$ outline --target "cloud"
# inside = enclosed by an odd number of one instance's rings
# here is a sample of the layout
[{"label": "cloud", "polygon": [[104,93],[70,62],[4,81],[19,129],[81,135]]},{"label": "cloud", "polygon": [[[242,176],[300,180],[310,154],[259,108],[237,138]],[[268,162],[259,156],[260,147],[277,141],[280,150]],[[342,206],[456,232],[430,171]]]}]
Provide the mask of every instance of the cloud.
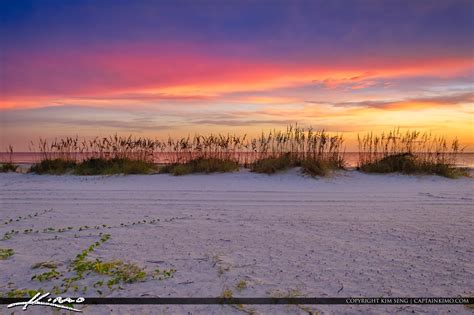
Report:
[{"label": "cloud", "polygon": [[313,80],[313,83],[320,87],[328,89],[333,89],[340,88],[348,90],[353,89],[362,89],[372,87],[377,85],[380,86],[385,86],[388,82],[383,81],[374,79],[375,73],[370,72],[366,72],[359,75],[348,77],[338,78],[334,78],[330,77],[323,80]]},{"label": "cloud", "polygon": [[15,128],[21,126],[26,129],[32,126],[54,127],[60,130],[66,127],[73,127],[79,130],[94,130],[94,128],[116,129],[117,131],[138,132],[163,130],[175,128],[173,124],[165,123],[156,118],[156,113],[146,112],[131,112],[119,109],[107,109],[95,107],[73,106],[51,106],[39,108],[18,110],[5,110],[1,111],[0,121],[5,128]]},{"label": "cloud", "polygon": [[280,120],[269,120],[263,119],[257,120],[253,119],[243,120],[232,120],[210,119],[192,119],[190,123],[202,125],[203,124],[209,125],[232,126],[245,126],[268,125],[283,125],[285,126],[296,122],[293,120],[288,120],[284,119]]},{"label": "cloud", "polygon": [[340,102],[334,103],[319,101],[306,101],[307,103],[320,104],[328,104],[335,107],[356,108],[369,108],[393,110],[404,109],[412,109],[429,108],[443,106],[454,106],[466,103],[474,103],[474,92],[468,92],[464,93],[434,96],[430,97],[410,98],[399,100],[385,100],[375,101],[369,100],[365,101],[345,102]]},{"label": "cloud", "polygon": [[208,100],[214,98],[209,95],[205,95],[191,94],[187,95],[185,94],[181,95],[162,93],[126,93],[124,94],[105,95],[89,96],[76,98],[79,100],[96,100],[100,101],[103,100],[112,101],[116,100],[129,101],[184,101]]},{"label": "cloud", "polygon": [[149,121],[138,119],[132,121],[112,120],[99,120],[77,119],[67,120],[58,121],[55,123],[66,125],[74,125],[80,127],[90,127],[113,128],[122,131],[141,133],[141,132],[148,131],[171,130],[175,128],[175,126],[169,125],[164,125],[153,121]]},{"label": "cloud", "polygon": [[409,77],[424,75],[448,78],[473,67],[472,58],[460,57],[428,57],[421,59],[401,57],[395,60],[382,56],[362,62],[355,56],[341,60],[337,58],[320,60],[281,61],[254,55],[244,56],[222,55],[205,52],[200,48],[191,44],[185,45],[142,43],[130,44],[114,47],[87,47],[80,51],[68,49],[55,50],[11,51],[4,54],[3,75],[9,80],[4,80],[0,100],[0,108],[15,108],[40,106],[46,102],[74,99],[86,101],[100,100],[104,102],[104,106],[115,106],[114,101],[155,101],[160,102],[173,101],[180,102],[205,101],[211,99],[222,100],[222,96],[231,93],[251,91],[268,91],[288,87],[296,87],[313,83],[322,87],[331,88],[341,87],[347,89],[383,88],[392,78]]}]

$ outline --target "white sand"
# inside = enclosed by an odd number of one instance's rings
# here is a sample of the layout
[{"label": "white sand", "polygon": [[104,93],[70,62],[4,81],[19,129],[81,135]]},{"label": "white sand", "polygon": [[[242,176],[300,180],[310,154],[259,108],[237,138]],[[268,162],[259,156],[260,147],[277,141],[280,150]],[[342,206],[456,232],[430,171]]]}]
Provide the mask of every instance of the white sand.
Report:
[{"label": "white sand", "polygon": [[[157,267],[178,269],[173,278],[128,284],[107,296],[139,297],[143,296],[210,297],[220,296],[224,289],[232,289],[234,296],[243,297],[293,295],[314,297],[379,296],[474,296],[474,246],[472,241],[474,217],[474,180],[468,178],[453,180],[433,176],[365,175],[354,171],[342,173],[330,179],[315,179],[301,176],[295,171],[272,176],[254,174],[244,171],[232,174],[200,175],[173,177],[168,175],[91,177],[59,176],[42,176],[26,174],[1,174],[0,236],[13,228],[22,232],[8,240],[0,242],[0,248],[14,248],[15,255],[0,263],[0,291],[5,292],[12,288],[48,288],[48,282],[39,283],[30,279],[39,270],[32,270],[30,265],[43,261],[56,261],[64,269],[74,256],[97,240],[99,231],[111,234],[111,239],[90,256],[106,260],[121,259],[142,265],[150,271]],[[426,314],[473,314],[464,306],[335,306],[315,305],[302,307],[326,314],[346,314],[415,313]],[[85,314],[131,313],[200,314],[242,313],[238,309],[228,306],[85,306]],[[92,225],[117,226],[110,229],[46,233],[22,234],[23,230]],[[306,313],[296,306],[244,306],[245,310],[254,310],[258,313]],[[3,221],[20,216],[24,217],[45,209],[53,210],[32,219],[21,220],[3,226]],[[120,223],[161,218],[159,223],[120,227]],[[234,286],[240,279],[248,282],[248,288],[239,292]],[[93,277],[79,282],[80,286],[91,285],[98,279]],[[99,296],[93,290],[84,296]]]}]

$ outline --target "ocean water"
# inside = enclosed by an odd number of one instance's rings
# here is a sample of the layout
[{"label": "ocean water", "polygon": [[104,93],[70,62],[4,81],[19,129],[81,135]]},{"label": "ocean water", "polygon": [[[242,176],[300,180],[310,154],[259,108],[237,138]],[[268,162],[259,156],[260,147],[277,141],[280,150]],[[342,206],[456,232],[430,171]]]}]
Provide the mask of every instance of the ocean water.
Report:
[{"label": "ocean water", "polygon": [[[30,164],[35,163],[41,160],[41,156],[39,153],[23,152],[14,152],[10,158],[10,154],[6,153],[0,153],[0,161],[6,162],[11,159],[13,163],[22,164]],[[474,168],[474,152],[469,152],[467,153],[458,153],[456,160],[456,164],[457,166]],[[351,167],[357,166],[358,156],[358,152],[349,152],[344,154],[344,157],[348,166]],[[165,163],[169,162],[167,153],[155,153],[154,157],[156,163]],[[82,157],[78,154],[78,160],[87,156],[83,155]]]}]

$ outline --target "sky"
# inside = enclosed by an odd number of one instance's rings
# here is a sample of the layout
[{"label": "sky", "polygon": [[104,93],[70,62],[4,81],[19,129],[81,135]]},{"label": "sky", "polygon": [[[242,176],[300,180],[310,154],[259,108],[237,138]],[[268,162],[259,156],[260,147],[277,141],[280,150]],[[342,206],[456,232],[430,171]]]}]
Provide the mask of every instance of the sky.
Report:
[{"label": "sky", "polygon": [[381,0],[310,0],[258,0],[131,1],[45,0],[38,1],[0,0],[0,151],[10,143],[18,151],[26,151],[31,140],[69,136],[91,137],[115,134],[165,138],[169,136],[178,137],[196,133],[232,133],[256,135],[263,130],[279,129],[296,122],[302,126],[343,134],[349,151],[354,149],[358,134],[388,130],[398,127],[458,138],[468,151],[474,151],[474,1]]}]

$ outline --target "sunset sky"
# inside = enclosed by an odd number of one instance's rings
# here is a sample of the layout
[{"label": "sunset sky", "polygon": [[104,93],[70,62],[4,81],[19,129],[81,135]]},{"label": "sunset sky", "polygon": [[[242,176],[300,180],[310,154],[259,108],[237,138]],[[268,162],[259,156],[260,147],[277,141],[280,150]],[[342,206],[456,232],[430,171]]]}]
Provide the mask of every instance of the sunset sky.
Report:
[{"label": "sunset sky", "polygon": [[281,128],[292,122],[345,134],[349,151],[353,148],[357,133],[386,130],[396,127],[425,130],[451,137],[457,136],[470,152],[474,150],[474,1],[369,1],[289,1],[275,0],[247,1],[243,0],[147,1],[0,1],[0,151],[12,143],[17,151],[26,151],[30,140],[74,135],[85,136],[103,136],[116,133],[155,137],[180,136],[197,133],[224,132],[256,134],[262,130]]}]

